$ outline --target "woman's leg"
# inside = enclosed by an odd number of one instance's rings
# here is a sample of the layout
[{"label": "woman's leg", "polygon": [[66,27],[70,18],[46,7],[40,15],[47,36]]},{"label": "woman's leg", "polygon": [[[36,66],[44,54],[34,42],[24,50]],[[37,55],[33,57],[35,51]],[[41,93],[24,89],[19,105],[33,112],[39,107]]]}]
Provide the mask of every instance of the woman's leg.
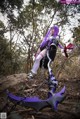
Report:
[{"label": "woman's leg", "polygon": [[31,70],[33,72],[31,73],[37,74],[37,71],[40,65],[40,62],[42,58],[46,55],[47,50],[45,49],[43,50],[42,50],[38,56],[36,58],[33,66]]}]

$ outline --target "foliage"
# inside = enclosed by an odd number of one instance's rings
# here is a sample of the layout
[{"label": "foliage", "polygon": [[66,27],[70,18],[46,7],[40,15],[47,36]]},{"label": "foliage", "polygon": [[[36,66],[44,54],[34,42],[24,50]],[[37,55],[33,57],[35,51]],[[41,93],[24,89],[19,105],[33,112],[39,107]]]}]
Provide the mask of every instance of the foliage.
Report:
[{"label": "foliage", "polygon": [[[21,70],[23,70],[23,68],[22,57],[20,56],[22,51],[21,49],[17,49],[14,47],[14,43],[12,49],[10,49],[10,44],[9,46],[10,43],[6,40],[8,39],[4,39],[0,37],[0,75],[6,75],[10,74],[17,73]],[[24,58],[23,59],[24,61]]]},{"label": "foliage", "polygon": [[71,54],[67,55],[70,57],[67,58],[60,53],[56,55],[56,57],[52,65],[52,68],[55,75],[58,80],[59,78],[61,79],[65,78],[63,79],[67,78],[69,79],[70,78],[75,78],[73,77],[78,78],[80,77],[80,72],[79,74],[80,68],[79,66],[80,62],[80,50],[79,52],[78,48],[74,49],[74,50]]},{"label": "foliage", "polygon": [[12,72],[10,70],[11,66],[10,62],[11,64],[11,59],[12,55],[10,51],[9,50],[8,44],[4,38],[3,40],[0,36],[0,75],[6,74],[8,72]]},{"label": "foliage", "polygon": [[[23,7],[22,8],[23,2],[23,0],[1,0],[0,8],[2,13],[6,13],[7,15],[8,25],[6,29],[1,21],[0,24],[0,39],[5,39],[4,40],[0,42],[1,44],[3,43],[3,47],[6,51],[4,54],[3,62],[4,64],[5,58],[6,56],[9,62],[8,66],[6,61],[6,63],[5,63],[8,67],[11,66],[6,71],[10,73],[12,73],[18,71],[24,71],[24,68],[26,66],[29,71],[29,67],[31,68],[33,61],[33,55],[36,51],[41,41],[47,30],[50,26],[52,24],[57,24],[63,28],[66,24],[70,27],[71,23],[70,19],[75,17],[76,14],[79,13],[79,5],[63,5],[57,2],[55,1],[57,0],[30,0],[28,4]],[[6,40],[4,36],[4,33],[8,30],[10,34],[10,39]],[[80,27],[73,29],[76,35],[77,37],[80,31]],[[17,13],[17,16],[15,16],[14,11],[14,9]],[[4,45],[3,41],[4,42],[7,43]],[[7,55],[6,55],[7,53],[11,53]],[[22,65],[26,65],[24,67]],[[78,42],[80,41],[78,40],[77,40]],[[14,41],[15,38],[15,43]],[[7,50],[6,48],[7,45]],[[58,61],[56,64],[57,65]],[[17,35],[17,39],[16,37]],[[4,69],[6,69],[5,67]],[[79,23],[79,20],[78,21]],[[10,70],[12,71],[9,71]]]},{"label": "foliage", "polygon": [[7,10],[14,9],[16,8],[19,9],[22,7],[23,1],[24,0],[1,0],[0,2],[0,6],[1,12],[7,12]]},{"label": "foliage", "polygon": [[75,43],[78,45],[80,45],[80,26],[79,26],[75,28],[74,27],[74,31]]}]

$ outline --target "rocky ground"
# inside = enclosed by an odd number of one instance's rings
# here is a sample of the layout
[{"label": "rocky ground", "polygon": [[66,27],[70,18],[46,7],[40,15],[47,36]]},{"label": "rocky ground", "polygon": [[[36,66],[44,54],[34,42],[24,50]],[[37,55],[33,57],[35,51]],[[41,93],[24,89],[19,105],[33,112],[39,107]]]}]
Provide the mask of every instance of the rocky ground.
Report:
[{"label": "rocky ground", "polygon": [[30,108],[20,107],[22,106],[17,105],[17,106],[15,105],[11,102],[9,101],[7,104],[7,97],[5,93],[5,90],[9,89],[8,90],[16,95],[23,96],[37,96],[42,99],[46,99],[47,97],[48,87],[46,83],[43,83],[43,82],[45,79],[45,77],[41,75],[36,77],[35,80],[29,81],[27,80],[25,72],[21,74],[16,74],[9,76],[0,78],[0,108],[0,112],[7,112],[8,118],[9,119],[76,119],[80,118],[80,78],[78,77],[70,79],[61,79],[57,80],[59,81],[58,87],[56,92],[58,92],[65,84],[66,88],[66,97],[64,101],[60,104],[58,105],[58,109],[59,110],[55,111],[50,108],[49,107],[42,110],[38,112]]}]

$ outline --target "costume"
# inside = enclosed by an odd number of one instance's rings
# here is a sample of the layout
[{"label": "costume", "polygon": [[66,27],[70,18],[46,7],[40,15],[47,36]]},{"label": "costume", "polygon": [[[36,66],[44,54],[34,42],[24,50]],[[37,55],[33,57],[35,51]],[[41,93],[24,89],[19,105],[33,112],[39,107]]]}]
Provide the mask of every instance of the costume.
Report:
[{"label": "costume", "polygon": [[[59,30],[58,26],[55,26],[53,27],[52,26],[44,38],[41,44],[40,45],[40,49],[41,51],[36,58],[33,66],[31,70],[32,73],[37,74],[37,71],[40,65],[40,62],[42,58],[46,56],[47,50],[49,50],[49,49],[53,44],[54,48],[54,53],[52,54],[51,52],[50,56],[52,60],[53,59],[55,58],[57,49],[59,42],[58,43],[59,38],[58,34]],[[52,29],[54,29],[54,34],[50,35],[50,33]]]}]

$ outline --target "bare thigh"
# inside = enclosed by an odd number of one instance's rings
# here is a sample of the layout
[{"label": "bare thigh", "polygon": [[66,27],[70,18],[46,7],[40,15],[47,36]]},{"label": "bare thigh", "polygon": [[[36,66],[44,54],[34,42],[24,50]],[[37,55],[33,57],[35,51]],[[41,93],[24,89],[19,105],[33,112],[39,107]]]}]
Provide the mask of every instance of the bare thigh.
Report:
[{"label": "bare thigh", "polygon": [[46,55],[47,49],[45,49],[41,51],[39,55],[43,56],[42,57],[42,58]]}]

